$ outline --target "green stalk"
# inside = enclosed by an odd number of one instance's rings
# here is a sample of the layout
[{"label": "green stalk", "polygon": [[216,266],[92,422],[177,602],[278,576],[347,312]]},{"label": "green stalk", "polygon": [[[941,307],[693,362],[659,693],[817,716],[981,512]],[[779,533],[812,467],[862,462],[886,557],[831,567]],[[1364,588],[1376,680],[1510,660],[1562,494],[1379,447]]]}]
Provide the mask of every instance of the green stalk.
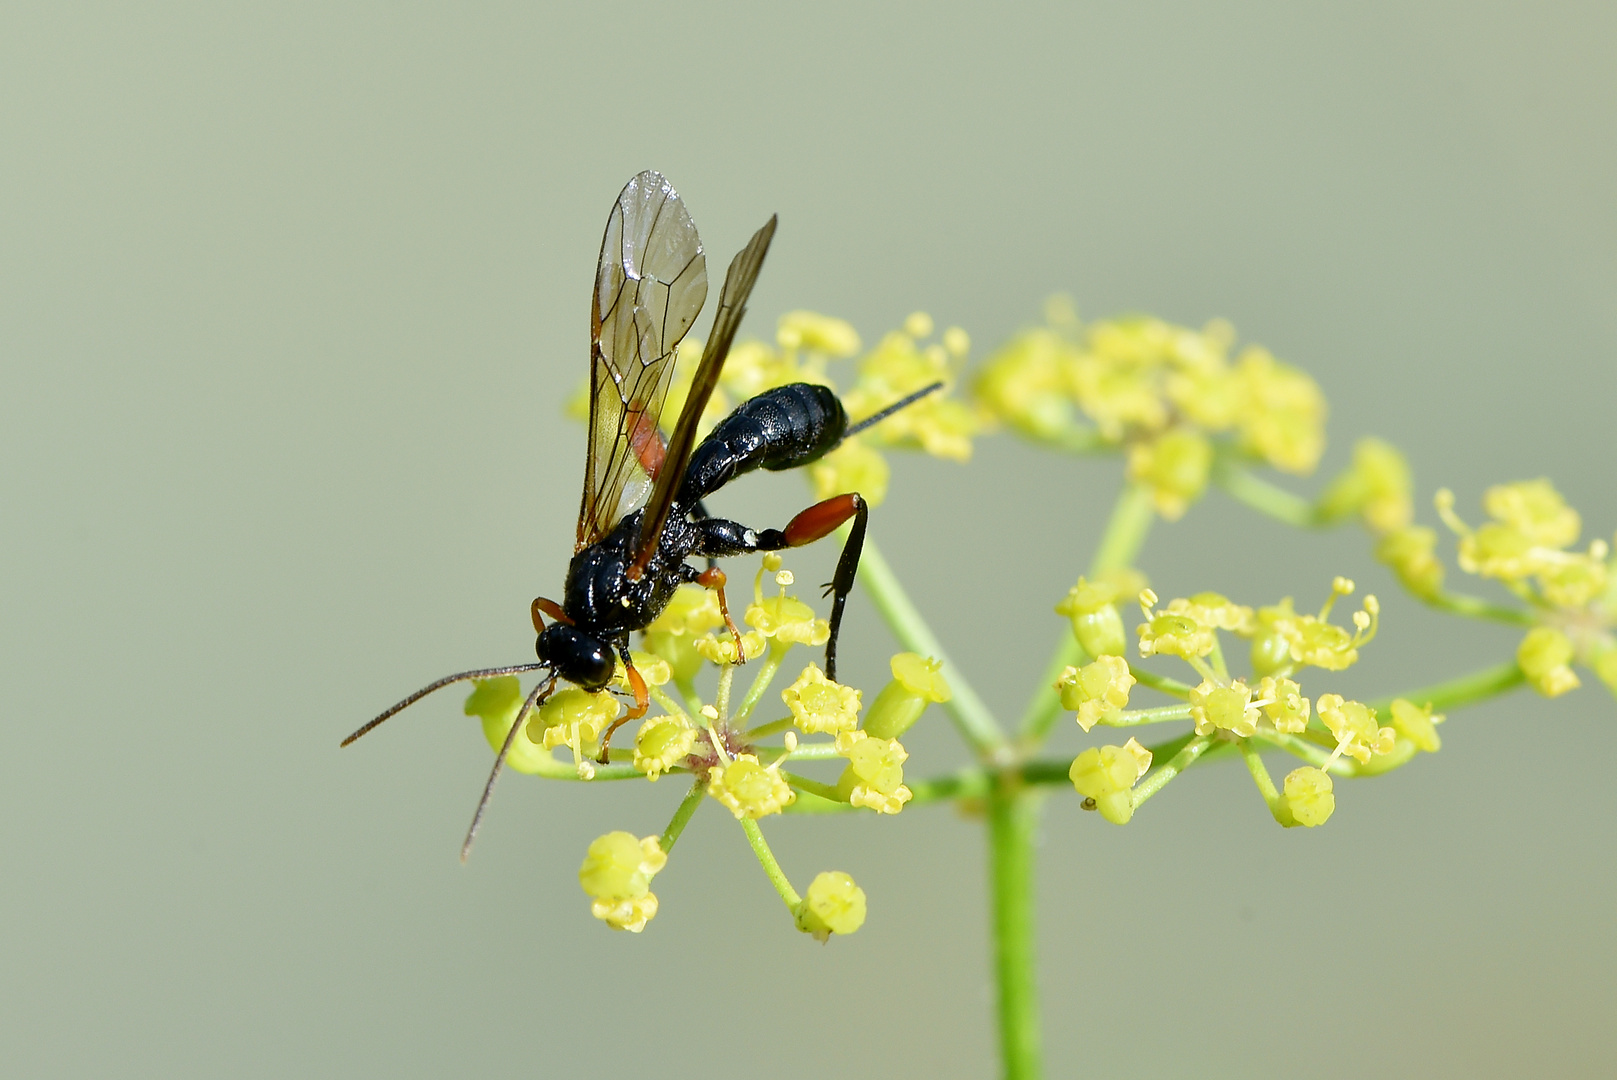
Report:
[{"label": "green stalk", "polygon": [[773,855],[756,821],[749,817],[741,817],[740,823],[759,862],[773,886],[795,918],[798,908],[801,904],[801,898],[795,891]]},{"label": "green stalk", "polygon": [[895,636],[907,650],[938,660],[953,695],[944,706],[962,735],[981,757],[987,760],[1000,760],[1007,755],[1007,739],[995,718],[961,671],[949,658],[899,582],[874,541],[866,536],[857,577]]},{"label": "green stalk", "polygon": [[1524,684],[1526,677],[1514,660],[1413,691],[1390,696],[1367,703],[1380,714],[1385,714],[1395,697],[1402,697],[1417,705],[1431,704],[1434,711],[1456,708],[1506,692]]},{"label": "green stalk", "polygon": [[680,803],[661,838],[660,845],[665,854],[671,851],[692,816],[706,794],[706,785],[704,780],[698,779],[691,787]]},{"label": "green stalk", "polygon": [[1215,460],[1211,479],[1230,496],[1265,515],[1288,524],[1304,528],[1313,528],[1324,524],[1317,515],[1314,505],[1308,500],[1257,477],[1245,467],[1220,454]]},{"label": "green stalk", "polygon": [[1042,1073],[1035,950],[1036,944],[1034,880],[1035,844],[1041,797],[1023,786],[1015,775],[1003,775],[988,796],[988,817],[1001,1055],[1004,1080],[1036,1080]]}]

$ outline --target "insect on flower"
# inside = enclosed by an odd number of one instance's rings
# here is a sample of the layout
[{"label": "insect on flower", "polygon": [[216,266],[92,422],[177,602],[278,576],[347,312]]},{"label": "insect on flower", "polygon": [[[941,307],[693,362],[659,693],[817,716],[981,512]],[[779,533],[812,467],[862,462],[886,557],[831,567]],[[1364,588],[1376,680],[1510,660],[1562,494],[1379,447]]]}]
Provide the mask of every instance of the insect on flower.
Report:
[{"label": "insect on flower", "polygon": [[[513,741],[528,715],[564,681],[593,692],[611,684],[620,658],[635,703],[602,737],[599,761],[606,762],[612,730],[646,714],[648,687],[630,659],[629,635],[656,620],[680,584],[695,582],[714,590],[740,655],[740,636],[724,602],[724,577],[716,558],[807,545],[852,520],[852,528],[826,592],[833,598],[825,671],[834,680],[839,623],[856,574],[868,518],[868,506],[857,492],[835,495],[800,512],[782,529],[757,529],[710,515],[702,501],[739,475],[761,468],[776,471],[810,464],[856,433],[942,387],[930,384],[853,425],[835,392],[818,384],[796,383],[770,389],[742,403],[697,444],[698,420],[712,395],[777,225],[773,216],[730,263],[715,318],[686,402],[665,443],[659,426],[677,347],[703,306],[707,291],[706,261],[697,231],[680,197],[661,174],[648,170],[629,180],[608,216],[593,294],[590,413],[586,471],[575,547],[560,604],[540,596],[531,605],[538,661],[459,672],[436,680],[394,705],[342,741],[344,747],[424,696],[458,682],[536,671],[544,673],[524,701],[491,770],[461,851],[468,854]],[[689,565],[691,558],[706,559],[706,570]]]}]

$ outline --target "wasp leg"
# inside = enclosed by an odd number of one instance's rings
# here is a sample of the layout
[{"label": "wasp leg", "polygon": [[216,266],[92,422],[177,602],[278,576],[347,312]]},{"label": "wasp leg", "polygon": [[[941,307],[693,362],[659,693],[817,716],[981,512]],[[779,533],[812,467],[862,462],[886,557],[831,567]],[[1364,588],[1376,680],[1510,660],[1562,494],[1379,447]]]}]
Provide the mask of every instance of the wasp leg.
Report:
[{"label": "wasp leg", "polygon": [[715,591],[723,620],[731,635],[734,645],[737,664],[745,664],[745,659],[741,634],[733,620],[729,611],[724,590],[727,580],[726,575],[714,564],[715,560],[710,557],[708,569],[700,573],[696,580],[697,584]]},{"label": "wasp leg", "polygon": [[729,556],[755,551],[773,551],[806,545],[824,537],[851,519],[854,523],[827,591],[833,598],[825,670],[828,678],[835,679],[836,644],[847,597],[854,583],[868,521],[868,505],[858,493],[846,493],[817,503],[796,515],[784,530],[753,530],[724,519],[710,518],[698,520],[698,541],[693,554],[701,556]]},{"label": "wasp leg", "polygon": [[608,764],[611,736],[620,727],[644,716],[649,707],[649,692],[643,677],[633,664],[626,645],[620,649],[622,659],[625,665],[626,677],[635,700],[635,706],[613,722],[602,736],[599,752],[596,759],[598,764]]}]

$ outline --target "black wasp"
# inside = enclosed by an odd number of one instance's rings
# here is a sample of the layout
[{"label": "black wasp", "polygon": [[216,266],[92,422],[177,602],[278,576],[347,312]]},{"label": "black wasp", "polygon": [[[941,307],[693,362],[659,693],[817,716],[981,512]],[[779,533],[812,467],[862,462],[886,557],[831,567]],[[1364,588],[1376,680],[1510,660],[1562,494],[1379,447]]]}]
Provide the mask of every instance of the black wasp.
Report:
[{"label": "black wasp", "polygon": [[[628,181],[609,215],[600,255],[593,300],[590,414],[586,473],[575,546],[560,605],[542,597],[531,603],[538,661],[472,670],[440,678],[391,707],[343,740],[344,747],[431,692],[457,682],[535,671],[547,673],[527,696],[494,764],[461,852],[463,860],[471,846],[506,756],[526,717],[564,680],[589,691],[604,688],[615,678],[615,656],[622,661],[635,704],[604,733],[599,760],[606,761],[612,730],[645,714],[649,703],[646,685],[630,659],[629,634],[647,626],[663,611],[678,585],[695,582],[717,591],[721,611],[740,653],[740,635],[728,613],[716,557],[780,550],[814,542],[852,519],[853,525],[828,590],[833,599],[824,670],[834,680],[839,624],[857,569],[868,517],[868,506],[857,492],[838,495],[810,506],[781,529],[756,529],[708,514],[702,500],[736,477],[756,469],[782,470],[812,463],[852,435],[940,387],[932,384],[852,426],[834,392],[818,384],[796,383],[775,388],[748,399],[696,444],[698,421],[711,397],[777,225],[773,216],[730,263],[713,324],[688,396],[666,444],[659,427],[676,349],[704,304],[707,291],[706,263],[698,233],[678,194],[660,173],[646,170]],[[708,561],[704,571],[687,564],[692,557]]]}]

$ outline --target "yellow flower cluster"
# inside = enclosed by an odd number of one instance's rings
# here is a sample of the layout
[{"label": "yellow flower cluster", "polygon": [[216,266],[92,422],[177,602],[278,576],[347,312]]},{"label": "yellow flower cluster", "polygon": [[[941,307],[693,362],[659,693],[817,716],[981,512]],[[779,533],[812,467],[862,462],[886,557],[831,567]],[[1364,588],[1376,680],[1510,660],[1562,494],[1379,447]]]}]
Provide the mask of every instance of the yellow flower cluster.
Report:
[{"label": "yellow flower cluster", "polygon": [[615,831],[602,836],[591,843],[579,872],[579,880],[584,892],[592,898],[591,913],[614,929],[639,933],[658,910],[658,900],[649,888],[650,880],[666,865],[667,857],[661,848],[659,838],[654,836],[638,839],[631,832]]},{"label": "yellow flower cluster", "polygon": [[1078,793],[1094,801],[1094,807],[1110,822],[1121,825],[1129,821],[1134,810],[1132,787],[1150,768],[1153,754],[1131,737],[1123,746],[1092,747],[1079,754],[1070,768],[1069,777]]},{"label": "yellow flower cluster", "polygon": [[990,357],[973,386],[977,399],[991,416],[1032,438],[1058,444],[1081,444],[1088,436],[1129,449],[1129,477],[1150,486],[1159,513],[1175,519],[1205,490],[1213,459],[1212,436],[1228,436],[1239,450],[1286,472],[1305,475],[1316,467],[1324,446],[1325,401],[1317,385],[1305,374],[1280,362],[1260,346],[1246,346],[1232,361],[1233,329],[1221,320],[1195,330],[1144,316],[1100,321],[1084,327],[1065,309],[1056,308],[1045,326],[1021,333]]}]

